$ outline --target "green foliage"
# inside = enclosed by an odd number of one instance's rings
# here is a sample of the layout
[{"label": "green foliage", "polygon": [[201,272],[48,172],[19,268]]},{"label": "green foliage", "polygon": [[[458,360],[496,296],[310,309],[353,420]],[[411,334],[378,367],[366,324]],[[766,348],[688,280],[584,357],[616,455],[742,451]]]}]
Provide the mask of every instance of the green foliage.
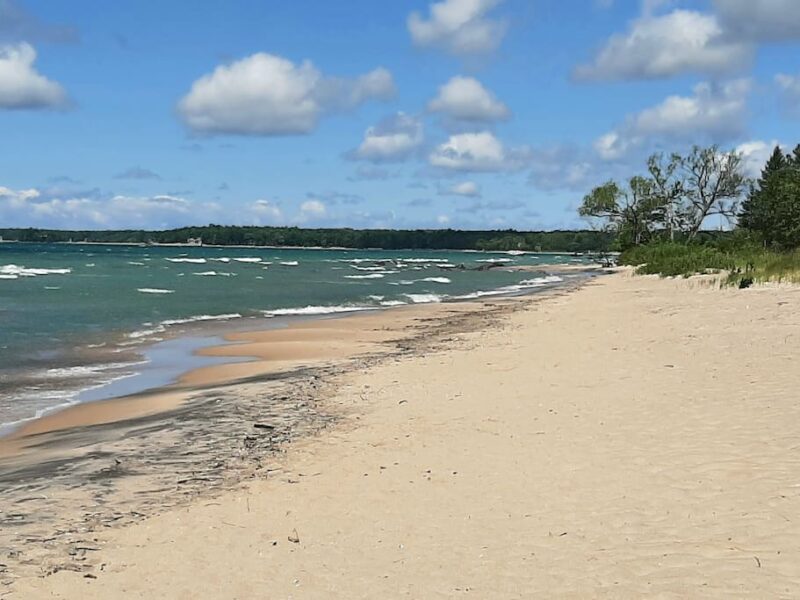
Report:
[{"label": "green foliage", "polygon": [[800,247],[800,147],[796,148],[793,154],[784,156],[780,148],[776,147],[772,155],[765,166],[759,179],[751,188],[748,198],[743,205],[739,220],[739,225],[759,237],[766,246],[778,249],[790,249]]},{"label": "green foliage", "polygon": [[742,171],[742,156],[734,151],[722,152],[718,146],[703,148],[694,146],[688,156],[680,159],[680,169],[682,173],[682,195],[677,211],[684,226],[688,241],[694,240],[708,217],[718,215],[732,221],[738,213],[738,201],[747,188],[747,180]]},{"label": "green foliage", "polygon": [[612,180],[594,189],[584,198],[578,214],[600,223],[600,229],[617,233],[617,246],[622,249],[664,239],[693,241],[701,235],[702,226],[708,218],[717,215],[730,220],[736,216],[739,198],[745,191],[747,182],[742,172],[742,157],[736,152],[723,152],[716,146],[705,148],[695,146],[687,156],[673,154],[666,158],[664,154],[653,154],[647,161],[648,176],[635,176],[629,179],[625,188],[621,187]]},{"label": "green foliage", "polygon": [[696,245],[688,245],[671,242],[664,242],[635,247],[624,252],[619,259],[620,264],[636,266],[639,274],[658,274],[664,276],[682,276],[687,277],[694,274],[726,270],[733,270],[735,262],[730,255],[710,246]]},{"label": "green foliage", "polygon": [[140,243],[185,243],[188,238],[201,238],[205,244],[226,245],[292,247],[320,247],[406,249],[427,249],[522,250],[548,252],[606,252],[610,247],[614,237],[609,233],[589,230],[579,231],[520,232],[514,231],[402,230],[306,229],[291,227],[253,227],[212,225],[202,227],[189,227],[164,231],[70,231],[35,229],[0,229],[1,239],[32,242],[51,242]]},{"label": "green foliage", "polygon": [[686,277],[697,274],[725,271],[729,273],[727,283],[746,288],[754,282],[783,282],[800,283],[800,250],[789,253],[774,252],[755,245],[744,236],[730,237],[715,245],[665,243],[656,243],[632,248],[624,252],[619,259],[620,264],[635,266],[638,274],[657,274],[663,276],[681,276]]},{"label": "green foliage", "polygon": [[664,213],[661,198],[654,191],[654,183],[649,179],[637,176],[630,179],[626,188],[620,188],[615,182],[610,181],[593,189],[590,194],[585,196],[579,210],[581,216],[599,220],[601,229],[614,232],[617,236],[617,247],[626,248],[648,242],[652,239],[658,223],[662,222]]}]

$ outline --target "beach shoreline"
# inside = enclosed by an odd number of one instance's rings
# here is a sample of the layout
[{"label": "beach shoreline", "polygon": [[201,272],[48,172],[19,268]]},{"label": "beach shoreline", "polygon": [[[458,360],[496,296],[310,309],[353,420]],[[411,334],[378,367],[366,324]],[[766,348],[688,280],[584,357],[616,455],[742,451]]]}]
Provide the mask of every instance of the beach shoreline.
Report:
[{"label": "beach shoreline", "polygon": [[[235,362],[259,362],[259,357],[240,350],[250,335],[259,336],[265,332],[287,329],[294,331],[322,321],[348,318],[391,311],[414,310],[428,303],[381,307],[354,307],[350,310],[281,316],[242,319],[218,318],[186,322],[181,329],[163,332],[155,341],[126,351],[131,353],[130,365],[138,367],[137,371],[126,372],[99,385],[92,383],[89,387],[75,392],[75,401],[41,410],[41,414],[21,419],[17,422],[0,424],[0,457],[3,453],[3,440],[18,438],[32,432],[39,433],[63,421],[69,427],[81,422],[77,415],[89,415],[91,410],[83,405],[101,401],[104,407],[117,400],[123,400],[120,406],[134,406],[138,403],[154,406],[153,397],[166,394],[174,398],[179,396],[184,388],[196,389],[198,381],[193,372],[200,371],[204,385],[223,383],[205,375],[202,358],[216,359],[218,368],[210,372],[231,371],[225,364]],[[520,270],[553,274],[568,274],[574,277],[587,278],[603,274],[606,270],[596,265],[552,265]],[[518,297],[537,294],[548,289],[574,285],[575,280],[550,282],[546,287],[502,293],[480,293],[473,299],[448,299],[445,304],[470,303],[483,297],[490,298]],[[165,346],[174,346],[168,354],[181,356],[181,366],[175,366],[166,374],[153,374],[163,370],[161,363],[151,354]],[[113,410],[102,410],[104,423],[111,417]],[[240,364],[237,368],[243,373],[253,368]],[[113,358],[122,346],[109,355],[108,361],[115,362]],[[88,424],[97,424],[97,420],[90,418]],[[189,342],[189,350],[179,347]],[[120,411],[122,419],[129,411]],[[232,377],[226,375],[222,378],[229,381]],[[271,334],[276,340],[282,336]]]},{"label": "beach shoreline", "polygon": [[[800,348],[794,317],[800,307],[799,288],[716,289],[681,280],[633,277],[627,271],[535,297],[494,299],[483,303],[418,307],[403,329],[398,311],[339,320],[381,337],[384,353],[366,352],[284,376],[260,376],[203,394],[173,411],[132,422],[91,428],[92,456],[70,461],[61,457],[19,473],[34,485],[7,489],[0,547],[22,549],[0,576],[13,597],[107,598],[121,592],[149,597],[292,597],[461,596],[512,598],[541,594],[572,597],[676,597],[787,596],[800,585],[796,484],[800,467],[795,459],[797,403],[792,395],[800,377],[791,366]],[[131,437],[146,435],[150,453],[131,453]],[[324,328],[308,327],[305,336],[319,337]],[[45,437],[36,452],[53,451]],[[267,340],[253,336],[244,343],[261,345]],[[73,430],[71,442],[87,441]]]},{"label": "beach shoreline", "polygon": [[[507,314],[554,295],[568,293],[592,279],[588,277],[522,296],[493,297],[482,300],[413,305],[318,319],[298,319],[287,328],[237,332],[226,336],[226,344],[205,349],[203,354],[228,357],[252,356],[254,360],[221,364],[184,373],[176,384],[146,393],[76,405],[32,421],[0,441],[0,485],[6,506],[25,505],[10,522],[15,528],[0,530],[0,548],[17,548],[16,538],[47,540],[35,553],[34,563],[51,560],[68,548],[78,530],[72,529],[90,513],[97,522],[116,526],[137,521],[144,515],[157,514],[175,503],[166,504],[156,491],[177,485],[179,504],[202,494],[214,494],[243,482],[288,445],[317,434],[343,417],[325,406],[324,397],[351,374],[385,361],[401,360],[439,347],[449,336],[493,326]],[[11,573],[31,573],[30,567],[16,563]],[[53,537],[44,533],[54,529],[75,533]],[[184,439],[197,448],[189,451],[179,440]],[[103,508],[95,504],[101,496]]]}]

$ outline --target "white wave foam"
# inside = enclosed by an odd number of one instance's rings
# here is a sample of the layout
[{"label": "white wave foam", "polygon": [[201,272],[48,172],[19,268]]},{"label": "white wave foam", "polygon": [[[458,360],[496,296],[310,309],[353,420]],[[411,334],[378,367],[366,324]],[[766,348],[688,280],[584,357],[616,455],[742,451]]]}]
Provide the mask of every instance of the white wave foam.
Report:
[{"label": "white wave foam", "polygon": [[233,259],[235,261],[242,263],[258,263],[262,262],[262,259],[258,257],[238,257]]},{"label": "white wave foam", "polygon": [[451,283],[450,279],[446,277],[429,277],[420,280],[418,281],[425,282],[430,282],[434,283],[447,284]]},{"label": "white wave foam", "polygon": [[384,273],[369,273],[371,274],[359,275],[345,275],[344,278],[351,279],[359,279],[357,280],[366,279],[379,279],[384,278]]},{"label": "white wave foam", "polygon": [[128,333],[126,337],[134,340],[162,333],[166,330],[164,326],[159,325],[157,327],[139,330]]},{"label": "white wave foam", "polygon": [[214,258],[210,259],[212,260],[225,263],[229,263],[231,260],[230,258],[226,257],[220,257],[218,258]]},{"label": "white wave foam", "polygon": [[60,368],[53,368],[45,371],[44,376],[49,379],[53,378],[62,379],[92,375],[114,370],[140,365],[148,363],[145,361],[138,361],[136,362],[128,362],[108,363],[96,365],[88,365]]},{"label": "white wave foam", "polygon": [[405,305],[408,303],[402,301],[396,300],[391,300],[387,301],[382,301],[380,304],[385,307],[391,307]]},{"label": "white wave foam", "polygon": [[166,258],[165,260],[175,263],[185,263],[200,264],[204,264],[208,261],[204,258]]},{"label": "white wave foam", "polygon": [[528,280],[524,280],[519,283],[520,286],[531,286],[544,285],[554,283],[562,282],[563,280],[561,277],[553,275],[549,275]]},{"label": "white wave foam", "polygon": [[0,266],[0,276],[6,276],[2,279],[15,279],[19,277],[34,277],[44,275],[58,274],[59,275],[69,274],[73,271],[69,268],[58,268],[54,269],[40,268],[32,268],[11,264]]},{"label": "white wave foam", "polygon": [[384,300],[385,296],[377,295],[369,295],[368,297],[373,300],[376,301],[380,301]]},{"label": "white wave foam", "polygon": [[136,261],[128,261],[127,264],[137,266],[145,266],[145,263]]},{"label": "white wave foam", "polygon": [[408,298],[414,303],[435,303],[442,302],[444,297],[436,294],[403,294]]},{"label": "white wave foam", "polygon": [[476,262],[489,263],[506,263],[513,262],[513,259],[507,258],[493,258],[489,259],[480,259],[475,261]]},{"label": "white wave foam", "polygon": [[226,277],[235,276],[235,274],[227,272],[218,272],[211,270],[213,271],[196,272],[191,274],[198,276],[221,276]]},{"label": "white wave foam", "polygon": [[276,309],[262,312],[267,316],[284,316],[307,315],[316,315],[340,313],[375,310],[375,307],[363,306],[339,305],[337,306],[308,306],[300,308],[296,308]]},{"label": "white wave foam", "polygon": [[351,268],[361,271],[384,271],[385,267],[381,266],[377,266],[363,267],[356,265],[351,265],[350,264]]},{"label": "white wave foam", "polygon": [[545,276],[528,280],[524,280],[519,283],[501,287],[493,290],[479,291],[455,297],[455,299],[461,300],[476,299],[484,297],[506,295],[523,292],[526,290],[542,287],[563,281],[563,279],[557,276]]},{"label": "white wave foam", "polygon": [[187,318],[175,319],[161,321],[160,325],[166,326],[191,323],[203,321],[224,320],[228,320],[240,318],[243,316],[238,313],[226,313],[228,314],[212,315],[200,315],[188,317]]},{"label": "white wave foam", "polygon": [[174,290],[165,289],[157,288],[136,288],[140,293],[157,294],[170,294],[174,293]]},{"label": "white wave foam", "polygon": [[284,266],[298,266],[300,262],[296,261],[283,261],[278,264],[280,264]]}]

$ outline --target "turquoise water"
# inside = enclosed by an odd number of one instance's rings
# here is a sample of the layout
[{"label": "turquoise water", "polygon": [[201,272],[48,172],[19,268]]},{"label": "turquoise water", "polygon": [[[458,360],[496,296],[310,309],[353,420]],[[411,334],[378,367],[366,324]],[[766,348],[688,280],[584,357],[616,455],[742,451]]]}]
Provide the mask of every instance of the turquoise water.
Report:
[{"label": "turquoise water", "polygon": [[558,283],[558,278],[539,273],[484,268],[492,262],[509,266],[581,262],[573,256],[463,252],[182,247],[153,247],[63,244],[7,244],[0,244],[0,424],[27,418],[50,407],[76,401],[87,388],[132,375],[148,360],[141,350],[159,341],[214,324],[241,328],[255,324],[254,320],[385,308],[405,304],[446,301],[521,292]]}]

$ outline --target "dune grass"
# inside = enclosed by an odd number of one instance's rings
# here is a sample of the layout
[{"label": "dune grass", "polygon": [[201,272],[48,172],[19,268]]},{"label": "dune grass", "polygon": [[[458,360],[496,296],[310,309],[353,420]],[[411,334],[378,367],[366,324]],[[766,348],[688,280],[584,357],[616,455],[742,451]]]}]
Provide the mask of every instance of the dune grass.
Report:
[{"label": "dune grass", "polygon": [[674,243],[657,243],[632,248],[622,253],[619,260],[620,264],[635,266],[638,274],[657,274],[663,276],[680,276],[687,277],[698,274],[728,272],[727,284],[746,287],[754,283],[775,282],[800,283],[800,250],[784,253],[772,251],[750,245],[722,247],[703,245],[689,245]]}]

